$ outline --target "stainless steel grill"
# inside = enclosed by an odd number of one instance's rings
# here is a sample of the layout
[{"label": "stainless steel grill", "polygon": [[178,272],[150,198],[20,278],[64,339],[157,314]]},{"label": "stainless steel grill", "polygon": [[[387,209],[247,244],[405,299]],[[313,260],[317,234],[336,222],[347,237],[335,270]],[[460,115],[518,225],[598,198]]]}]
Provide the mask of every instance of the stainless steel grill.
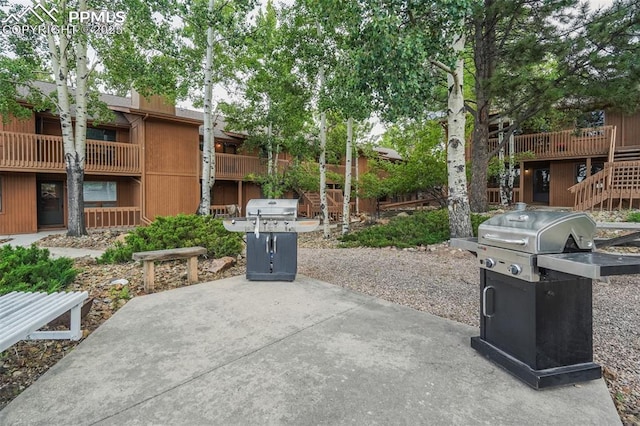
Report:
[{"label": "stainless steel grill", "polygon": [[481,295],[480,336],[471,338],[472,347],[535,389],[568,384],[601,378],[601,367],[593,362],[592,349],[592,280],[612,275],[640,273],[640,258],[595,252],[596,223],[587,215],[583,213],[520,210],[493,217],[479,226],[478,238],[452,239],[450,244],[476,253],[480,267],[480,291]]},{"label": "stainless steel grill", "polygon": [[540,281],[550,270],[594,279],[598,279],[612,275],[640,273],[640,258],[595,252],[595,244],[596,224],[586,213],[579,213],[543,211],[515,211],[494,217],[482,223],[478,229],[478,238],[458,239],[451,240],[452,246],[463,248],[476,253],[481,267],[499,273],[514,276],[526,281],[535,282]]},{"label": "stainless steel grill", "polygon": [[247,204],[245,218],[228,219],[223,221],[224,227],[229,231],[246,233],[247,253],[247,280],[264,280],[271,281],[275,280],[294,281],[297,270],[297,233],[314,231],[319,225],[319,220],[309,219],[298,219],[297,214],[298,199],[252,199]]}]

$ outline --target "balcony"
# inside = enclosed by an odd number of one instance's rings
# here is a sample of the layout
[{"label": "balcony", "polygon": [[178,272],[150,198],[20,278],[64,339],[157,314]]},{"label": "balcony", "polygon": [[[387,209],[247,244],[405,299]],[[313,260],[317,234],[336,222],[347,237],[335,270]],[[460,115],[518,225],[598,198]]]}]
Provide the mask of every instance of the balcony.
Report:
[{"label": "balcony", "polygon": [[[530,155],[532,159],[553,159],[576,158],[591,156],[607,156],[613,146],[612,141],[615,137],[615,126],[605,126],[601,127],[545,133],[527,134],[515,136],[514,145],[514,154]],[[489,142],[489,153],[493,152],[498,145],[498,138],[491,138]],[[504,144],[505,155],[509,155],[509,146],[508,142]]]},{"label": "balcony", "polygon": [[[267,175],[267,165],[266,160],[255,156],[248,156],[231,154],[215,153],[216,165],[216,179],[225,180],[243,180],[249,175]],[[288,166],[289,162],[285,160],[279,160],[278,163],[279,172],[283,170]],[[199,166],[201,170],[201,161]]]},{"label": "balcony", "polygon": [[[0,170],[8,170],[42,172],[65,171],[63,140],[60,136],[7,132],[0,132]],[[86,140],[85,170],[87,174],[128,175],[140,175],[141,171],[140,162],[140,146],[132,144],[93,140]]]}]

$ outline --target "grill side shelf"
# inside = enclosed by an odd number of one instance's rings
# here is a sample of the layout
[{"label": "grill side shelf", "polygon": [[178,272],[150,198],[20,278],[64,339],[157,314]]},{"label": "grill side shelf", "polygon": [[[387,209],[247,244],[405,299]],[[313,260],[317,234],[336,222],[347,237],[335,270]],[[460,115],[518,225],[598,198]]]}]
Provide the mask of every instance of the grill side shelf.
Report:
[{"label": "grill side shelf", "polygon": [[476,254],[478,250],[478,237],[469,237],[467,238],[454,238],[450,240],[450,246],[456,248],[467,250]]},{"label": "grill side shelf", "polygon": [[595,279],[615,275],[636,274],[640,273],[640,257],[618,255],[609,253],[593,252],[581,252],[579,253],[570,253],[537,255],[537,261],[538,267],[549,269],[574,275]]}]

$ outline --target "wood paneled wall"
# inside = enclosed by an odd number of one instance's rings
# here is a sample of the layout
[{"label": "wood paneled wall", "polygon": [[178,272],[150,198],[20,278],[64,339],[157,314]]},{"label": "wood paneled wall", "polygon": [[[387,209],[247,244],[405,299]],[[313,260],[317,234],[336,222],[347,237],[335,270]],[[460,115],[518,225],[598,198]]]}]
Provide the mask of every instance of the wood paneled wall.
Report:
[{"label": "wood paneled wall", "polygon": [[145,141],[144,155],[145,173],[145,210],[144,214],[147,218],[152,219],[157,216],[174,215],[180,213],[196,213],[200,198],[199,167],[199,137],[197,125],[174,122],[166,122],[150,119],[145,121],[144,129]]},{"label": "wood paneled wall", "polygon": [[243,212],[247,211],[246,210],[246,205],[249,200],[263,198],[263,195],[260,186],[254,183],[243,183],[243,197],[244,195],[243,204]]},{"label": "wood paneled wall", "polygon": [[42,129],[41,133],[47,135],[62,136],[62,133],[60,121],[53,118],[42,118]]},{"label": "wood paneled wall", "polygon": [[36,179],[35,173],[24,173],[4,174],[0,173],[0,185],[2,185],[2,211],[0,211],[0,234],[5,234],[28,233],[37,231]]},{"label": "wood paneled wall", "polygon": [[158,172],[170,174],[184,174],[192,176],[196,176],[198,172],[199,158],[199,143],[198,126],[174,122],[163,122],[155,120],[146,120],[145,125],[145,167],[147,172]]},{"label": "wood paneled wall", "polygon": [[171,115],[175,115],[175,105],[167,101],[162,97],[158,95],[153,95],[149,97],[145,97],[141,95],[135,91],[132,91],[131,104],[132,108],[148,111],[158,112]]},{"label": "wood paneled wall", "polygon": [[238,183],[233,181],[216,181],[212,190],[212,204],[215,205],[241,204],[241,200],[238,200]]},{"label": "wood paneled wall", "polygon": [[640,145],[640,111],[637,112],[631,115],[627,115],[620,113],[607,111],[605,114],[605,123],[608,125],[612,125],[616,126],[616,146],[636,146]]},{"label": "wood paneled wall", "polygon": [[180,213],[189,214],[196,213],[200,198],[198,178],[195,176],[181,176],[159,175],[146,175],[146,196],[145,205],[147,218],[153,219],[157,216],[162,216],[175,215]]},{"label": "wood paneled wall", "polygon": [[0,115],[0,131],[16,132],[21,133],[35,133],[35,119],[34,114],[35,113],[31,112],[31,116],[27,118],[23,119],[18,119],[14,117],[10,117],[7,123],[4,123],[2,118]]},{"label": "wood paneled wall", "polygon": [[132,143],[131,142],[129,135],[129,129],[125,129],[119,128],[116,131],[116,142],[128,143]]},{"label": "wood paneled wall", "polygon": [[550,167],[550,192],[549,205],[557,207],[572,207],[574,204],[574,195],[567,189],[576,183],[576,168],[580,161],[572,161],[570,162],[551,162]]}]

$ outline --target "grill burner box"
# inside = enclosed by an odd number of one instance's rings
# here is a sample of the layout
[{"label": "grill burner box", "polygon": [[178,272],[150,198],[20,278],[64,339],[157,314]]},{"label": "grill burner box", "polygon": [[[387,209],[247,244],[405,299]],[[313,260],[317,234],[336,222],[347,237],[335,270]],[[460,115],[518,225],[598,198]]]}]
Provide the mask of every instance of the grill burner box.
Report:
[{"label": "grill burner box", "polygon": [[303,219],[298,221],[297,216],[298,199],[252,199],[247,204],[245,218],[223,220],[223,226],[230,231],[246,233],[247,255],[246,276],[248,280],[263,281],[294,281],[297,271],[297,233],[314,231],[319,225],[319,220]]},{"label": "grill burner box", "polygon": [[471,339],[472,347],[535,389],[571,384],[601,378],[601,367],[593,362],[592,337],[592,280],[611,275],[640,272],[640,258],[593,252],[596,225],[588,215],[581,213],[538,211],[516,211],[492,217],[479,226],[477,239],[451,239],[451,245],[475,252],[480,263],[480,335]]}]

